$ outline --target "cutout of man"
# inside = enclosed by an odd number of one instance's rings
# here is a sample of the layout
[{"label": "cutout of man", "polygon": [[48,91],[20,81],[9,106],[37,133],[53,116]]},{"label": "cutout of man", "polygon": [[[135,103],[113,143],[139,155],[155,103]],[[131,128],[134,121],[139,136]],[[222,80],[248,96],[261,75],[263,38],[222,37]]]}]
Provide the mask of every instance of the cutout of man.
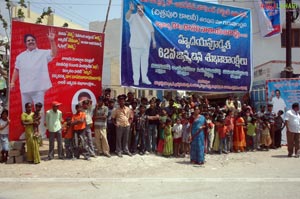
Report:
[{"label": "cutout of man", "polygon": [[24,108],[26,103],[41,103],[43,106],[41,113],[42,113],[42,118],[40,126],[41,133],[44,138],[45,134],[45,130],[44,123],[45,119],[44,114],[44,97],[47,90],[52,87],[52,85],[49,74],[48,65],[57,54],[57,47],[55,41],[55,34],[51,28],[47,36],[50,43],[51,49],[39,49],[37,46],[37,41],[35,36],[31,34],[24,34],[24,41],[26,48],[26,50],[19,54],[16,58],[15,66],[11,80],[10,86],[13,91],[15,87],[15,81],[19,78],[20,86],[20,90],[21,96],[23,113],[25,111]]},{"label": "cutout of man", "polygon": [[142,75],[142,83],[150,85],[151,83],[147,76],[149,63],[149,56],[151,41],[152,39],[152,46],[155,50],[156,46],[156,43],[154,35],[154,29],[151,23],[144,14],[144,6],[140,4],[137,4],[137,12],[133,14],[133,12],[135,9],[133,2],[130,2],[129,9],[126,14],[126,20],[129,24],[130,28],[130,40],[129,45],[131,49],[132,67],[133,71],[133,75],[134,85],[139,85],[140,77],[140,72]]}]

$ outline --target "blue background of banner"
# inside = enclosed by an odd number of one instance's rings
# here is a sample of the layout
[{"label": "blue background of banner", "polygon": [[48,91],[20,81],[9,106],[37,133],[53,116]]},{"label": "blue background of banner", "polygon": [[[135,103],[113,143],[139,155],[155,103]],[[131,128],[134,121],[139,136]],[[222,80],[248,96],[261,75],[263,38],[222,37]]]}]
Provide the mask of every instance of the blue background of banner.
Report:
[{"label": "blue background of banner", "polygon": [[266,82],[268,90],[267,91],[267,97],[268,99],[271,98],[272,94],[273,91],[275,96],[275,91],[276,89],[280,90],[281,98],[285,101],[287,108],[287,110],[291,109],[293,103],[299,103],[300,99],[300,79],[280,79],[276,80],[270,80]]},{"label": "blue background of banner", "polygon": [[[145,8],[145,15],[150,19],[155,30],[155,36],[157,45],[156,49],[150,48],[148,76],[152,84],[148,85],[141,83],[135,87],[145,88],[198,91],[207,92],[245,92],[250,90],[252,78],[252,74],[251,15],[250,10],[196,1],[190,1],[170,0],[162,1],[144,0],[138,1],[124,0],[123,11],[122,38],[121,61],[121,84],[124,86],[133,86],[131,58],[131,51],[129,46],[130,34],[129,25],[125,18],[126,12],[128,11],[130,2],[139,3],[143,4]],[[191,45],[189,49],[186,44],[178,44],[179,35],[183,35],[187,39],[195,38],[204,40],[209,43],[209,39],[220,43],[227,44],[223,49],[216,47],[215,49],[202,45]],[[243,58],[240,64],[224,63],[225,56]],[[205,59],[209,52],[211,55],[224,56],[219,58],[219,63]],[[214,31],[220,29],[233,32],[227,35],[217,34],[211,34],[206,31]],[[182,29],[185,23],[197,29],[197,31],[186,30]],[[180,28],[166,28],[159,25],[163,24],[172,27],[175,22]],[[180,56],[184,51],[188,58],[185,60]],[[168,66],[172,69],[156,68],[160,65],[164,66]],[[180,18],[185,14],[191,17],[191,19]],[[202,61],[199,61],[200,57],[200,52],[202,56]],[[169,58],[175,54],[175,58]],[[194,73],[189,71],[194,69]],[[162,5],[160,2],[166,2]]]}]

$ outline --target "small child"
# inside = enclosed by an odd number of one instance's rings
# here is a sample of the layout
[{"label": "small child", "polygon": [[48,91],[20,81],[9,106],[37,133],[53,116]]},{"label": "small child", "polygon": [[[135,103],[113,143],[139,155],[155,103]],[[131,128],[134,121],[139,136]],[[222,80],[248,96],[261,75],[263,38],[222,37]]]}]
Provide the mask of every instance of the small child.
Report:
[{"label": "small child", "polygon": [[184,157],[187,153],[188,155],[190,151],[190,135],[191,137],[190,128],[190,124],[188,119],[188,115],[186,112],[183,116],[182,121],[182,146],[184,155],[183,155]]},{"label": "small child", "polygon": [[180,155],[180,152],[179,152],[182,139],[182,127],[181,120],[182,119],[178,118],[177,117],[176,122],[172,128],[173,137],[174,151],[174,155],[177,159]]},{"label": "small child", "polygon": [[173,154],[173,143],[172,132],[172,128],[171,123],[172,125],[172,121],[169,117],[166,121],[164,131],[164,138],[165,140],[163,154],[164,156],[169,157]]},{"label": "small child", "polygon": [[41,120],[41,110],[43,106],[42,103],[39,102],[35,104],[35,109],[33,117],[33,121],[34,135],[35,138],[38,139],[38,142],[41,147],[43,145],[42,140],[42,139],[39,129],[40,124]]},{"label": "small child", "polygon": [[269,149],[270,144],[271,146],[272,140],[270,134],[270,123],[269,125],[268,120],[267,118],[263,118],[261,137],[261,149],[264,150],[264,148],[267,152]]},{"label": "small child", "polygon": [[1,154],[1,162],[4,163],[7,161],[9,148],[9,140],[8,138],[9,130],[8,128],[10,121],[8,117],[8,110],[4,109],[1,114],[0,123],[0,143],[2,147]]},{"label": "small child", "polygon": [[157,154],[159,155],[163,154],[164,146],[164,130],[166,121],[168,117],[168,115],[166,109],[162,109],[162,112],[160,117],[159,118],[159,140],[157,150]]},{"label": "small child", "polygon": [[217,131],[219,136],[219,154],[222,154],[222,152],[226,154],[228,154],[227,140],[227,136],[226,138],[228,132],[227,130],[227,126],[225,124],[225,118],[224,118],[221,116],[219,116],[216,122]]},{"label": "small child", "polygon": [[215,135],[215,125],[212,121],[211,116],[209,113],[205,115],[208,128],[207,131],[208,129],[208,137],[207,141],[208,139],[207,148],[207,153],[212,153],[213,149],[213,143]]},{"label": "small child", "polygon": [[67,117],[65,123],[63,125],[63,129],[65,133],[64,137],[64,141],[66,154],[66,158],[69,159],[74,159],[74,148],[73,131],[72,121],[71,117]]},{"label": "small child", "polygon": [[250,146],[252,151],[254,151],[256,148],[256,122],[257,122],[256,118],[253,117],[251,120],[251,122],[247,124],[247,143],[246,145],[248,150],[250,150]]}]

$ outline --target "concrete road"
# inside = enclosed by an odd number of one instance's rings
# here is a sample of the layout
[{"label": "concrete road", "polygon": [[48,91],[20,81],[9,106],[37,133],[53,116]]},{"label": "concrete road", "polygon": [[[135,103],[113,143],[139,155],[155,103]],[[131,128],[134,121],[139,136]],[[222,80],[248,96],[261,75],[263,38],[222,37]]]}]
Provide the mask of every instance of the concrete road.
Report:
[{"label": "concrete road", "polygon": [[248,198],[279,199],[300,199],[300,158],[287,158],[286,146],[280,149],[263,152],[234,153],[226,155],[206,155],[207,163],[203,166],[197,166],[189,164],[189,158],[165,158],[154,155],[127,157],[119,158],[115,156],[111,158],[97,157],[88,162],[83,160],[70,161],[64,160],[45,161],[38,165],[22,164],[6,165],[0,164],[0,199],[19,198],[68,198],[72,199],[87,198],[168,198],[201,198],[208,199],[215,198],[230,199],[235,198],[244,199]]}]

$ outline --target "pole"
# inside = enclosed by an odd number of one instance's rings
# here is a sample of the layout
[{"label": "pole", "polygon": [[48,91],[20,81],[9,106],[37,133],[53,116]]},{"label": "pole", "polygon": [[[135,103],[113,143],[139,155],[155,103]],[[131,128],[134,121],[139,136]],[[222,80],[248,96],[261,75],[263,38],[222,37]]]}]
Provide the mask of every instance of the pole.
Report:
[{"label": "pole", "polygon": [[284,70],[285,72],[285,77],[288,78],[292,78],[293,76],[292,58],[292,52],[291,39],[291,35],[292,17],[292,10],[290,7],[291,4],[292,6],[292,0],[286,0],[286,6],[285,4],[286,10],[286,65]]}]

